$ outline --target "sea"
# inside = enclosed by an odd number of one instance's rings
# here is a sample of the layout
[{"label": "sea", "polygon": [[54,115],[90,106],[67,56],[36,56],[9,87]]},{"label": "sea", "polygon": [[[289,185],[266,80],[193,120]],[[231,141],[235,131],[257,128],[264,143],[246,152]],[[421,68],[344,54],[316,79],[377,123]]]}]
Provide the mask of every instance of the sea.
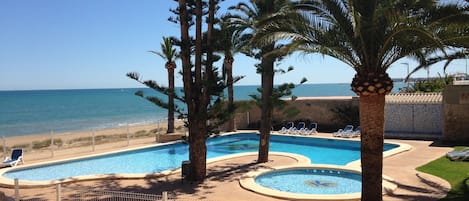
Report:
[{"label": "sea", "polygon": [[[53,133],[60,133],[78,131],[96,130],[131,125],[139,125],[156,123],[166,121],[167,110],[157,106],[143,98],[136,96],[135,92],[141,90],[147,95],[160,97],[165,100],[164,96],[148,88],[126,88],[122,89],[81,89],[59,90],[33,90],[11,91],[0,91],[0,136],[7,137],[37,134]],[[293,91],[293,95],[299,97],[344,96],[354,96],[349,83],[337,84],[303,84],[296,87]],[[257,93],[258,86],[234,86],[235,100],[251,100],[249,95]],[[394,92],[405,86],[405,83],[395,83]],[[177,88],[178,93],[182,93],[182,88]],[[179,103],[183,109],[183,103]]]}]

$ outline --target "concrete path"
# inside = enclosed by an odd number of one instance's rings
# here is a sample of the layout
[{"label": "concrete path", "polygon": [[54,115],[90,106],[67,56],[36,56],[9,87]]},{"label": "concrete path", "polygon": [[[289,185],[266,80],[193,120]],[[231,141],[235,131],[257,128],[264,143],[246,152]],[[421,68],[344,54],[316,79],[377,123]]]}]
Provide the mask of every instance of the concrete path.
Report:
[{"label": "concrete path", "polygon": [[399,140],[388,140],[408,144],[412,146],[412,150],[384,159],[384,166],[383,170],[384,174],[395,179],[394,183],[398,185],[398,189],[391,195],[386,196],[384,200],[396,201],[394,200],[417,201],[430,201],[437,200],[446,196],[446,194],[451,188],[449,183],[443,179],[417,171],[414,169],[445,155],[445,153],[452,150],[452,148],[438,146],[434,145],[432,141]]}]

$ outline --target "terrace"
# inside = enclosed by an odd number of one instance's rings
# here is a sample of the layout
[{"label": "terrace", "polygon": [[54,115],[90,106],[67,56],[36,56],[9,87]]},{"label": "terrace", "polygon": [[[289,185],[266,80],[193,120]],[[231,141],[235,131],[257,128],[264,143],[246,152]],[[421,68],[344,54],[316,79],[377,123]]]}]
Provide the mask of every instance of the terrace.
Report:
[{"label": "terrace", "polygon": [[[80,190],[85,191],[92,189],[158,194],[166,191],[180,200],[280,200],[278,199],[261,195],[243,189],[239,184],[239,179],[244,177],[246,173],[261,168],[271,168],[279,166],[292,165],[297,164],[298,161],[290,157],[279,155],[271,155],[271,161],[265,164],[255,164],[256,156],[252,155],[247,155],[234,158],[218,161],[208,164],[208,176],[204,183],[195,183],[181,182],[181,178],[179,173],[177,173],[162,177],[152,177],[140,179],[115,179],[111,178],[107,179],[92,181],[82,181],[63,184],[63,189],[74,189],[73,191],[61,193],[64,199],[80,192]],[[408,144],[412,146],[412,150],[391,156],[384,159],[384,174],[394,179],[390,182],[398,186],[398,189],[391,194],[384,197],[384,200],[437,200],[445,196],[450,189],[450,185],[445,181],[437,177],[416,171],[415,168],[443,156],[447,152],[452,148],[433,146],[432,141],[400,140],[389,140],[389,142],[395,142]],[[20,189],[22,200],[53,200],[56,196],[56,190],[54,185],[48,187]],[[1,188],[1,191],[5,193],[8,197],[14,197],[14,189],[10,188]],[[319,136],[324,137],[331,137],[330,133],[320,133]],[[120,148],[114,148],[115,151]]]}]

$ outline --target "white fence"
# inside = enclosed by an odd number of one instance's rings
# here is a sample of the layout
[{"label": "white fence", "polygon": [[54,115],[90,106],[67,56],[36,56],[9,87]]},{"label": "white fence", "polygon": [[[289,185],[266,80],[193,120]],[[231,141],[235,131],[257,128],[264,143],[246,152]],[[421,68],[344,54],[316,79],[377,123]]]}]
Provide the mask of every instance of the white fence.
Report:
[{"label": "white fence", "polygon": [[[78,136],[73,133],[56,133],[51,131],[49,135],[41,135],[12,139],[1,137],[0,142],[0,156],[3,155],[3,158],[9,156],[9,150],[16,148],[22,148],[28,155],[28,161],[40,160],[44,159],[53,158],[59,155],[81,152],[93,152],[111,148],[122,147],[126,147],[136,145],[154,143],[165,142],[174,137],[164,133],[166,119],[160,119],[155,124],[139,125],[134,126],[128,125],[123,127],[100,130],[78,131]],[[186,129],[184,127],[177,129],[175,135],[185,133]],[[66,151],[72,149],[80,149],[76,151]]]},{"label": "white fence", "polygon": [[164,201],[175,200],[169,198],[167,192],[164,192],[160,195],[138,193],[114,191],[89,190],[84,193],[76,193],[70,196],[62,196],[62,191],[65,190],[69,191],[76,192],[75,189],[61,189],[60,185],[58,185],[57,196],[57,201],[63,201],[72,200],[76,201],[87,200],[112,201]]},{"label": "white fence", "polygon": [[61,201],[91,201],[89,200],[98,201],[192,201],[188,199],[177,199],[176,196],[165,191],[158,195],[154,194],[150,194],[130,192],[115,191],[97,190],[92,189],[83,187],[64,187],[60,184],[56,184],[56,190],[55,195],[48,195],[51,197],[45,198],[41,197],[37,198],[31,198],[23,199],[21,195],[21,190],[18,186],[17,180],[15,180],[15,188],[14,201],[30,200],[39,201],[48,201],[52,200]]}]

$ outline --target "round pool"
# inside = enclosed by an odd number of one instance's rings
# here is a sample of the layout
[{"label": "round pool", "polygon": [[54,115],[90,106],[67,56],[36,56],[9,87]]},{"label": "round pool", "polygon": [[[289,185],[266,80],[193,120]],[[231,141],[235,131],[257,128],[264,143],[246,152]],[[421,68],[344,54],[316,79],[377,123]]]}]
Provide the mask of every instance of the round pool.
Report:
[{"label": "round pool", "polygon": [[[361,172],[357,167],[349,166],[328,165],[324,164],[318,165],[310,164],[312,165],[298,165],[278,167],[274,169],[260,169],[247,173],[240,181],[240,185],[245,189],[261,194],[287,200],[360,200],[361,196]],[[397,186],[383,180],[383,193],[391,192],[397,188]],[[385,177],[390,180],[393,179]]]},{"label": "round pool", "polygon": [[264,187],[284,192],[304,194],[324,194],[329,195],[342,194],[357,193],[361,192],[361,174],[359,173],[342,170],[319,168],[303,168],[299,169],[287,169],[268,172],[260,175],[255,178],[255,182]]}]

